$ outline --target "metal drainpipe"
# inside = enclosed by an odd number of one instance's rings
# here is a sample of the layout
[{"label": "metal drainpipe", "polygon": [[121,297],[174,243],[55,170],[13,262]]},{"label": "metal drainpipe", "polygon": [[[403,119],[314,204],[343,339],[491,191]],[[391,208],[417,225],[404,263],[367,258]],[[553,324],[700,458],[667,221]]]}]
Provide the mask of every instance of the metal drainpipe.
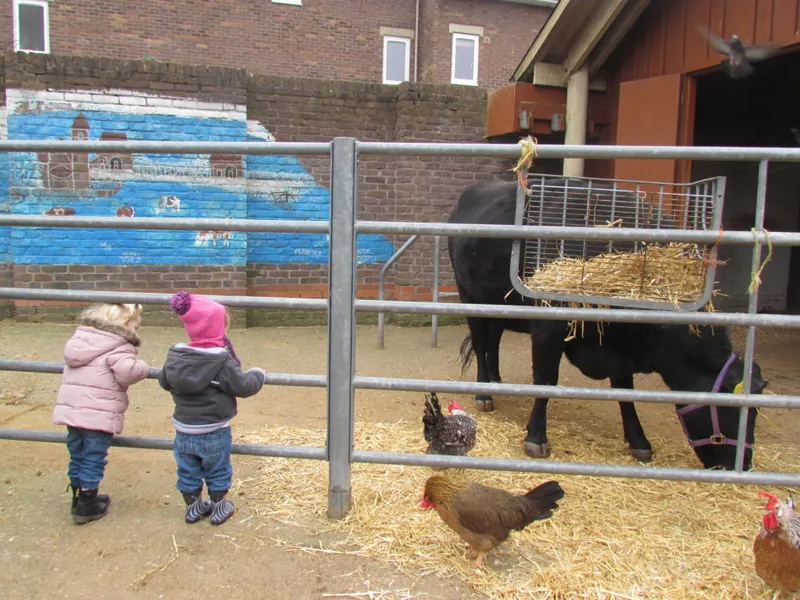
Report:
[{"label": "metal drainpipe", "polygon": [[419,27],[419,14],[420,0],[416,0],[415,9],[415,17],[414,40],[414,82],[418,82],[418,69]]}]

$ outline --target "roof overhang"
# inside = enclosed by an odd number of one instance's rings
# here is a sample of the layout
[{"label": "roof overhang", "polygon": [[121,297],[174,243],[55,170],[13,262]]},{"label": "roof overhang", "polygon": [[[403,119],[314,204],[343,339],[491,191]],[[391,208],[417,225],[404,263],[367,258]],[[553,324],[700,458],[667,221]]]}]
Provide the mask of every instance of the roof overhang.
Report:
[{"label": "roof overhang", "polygon": [[[591,76],[596,74],[648,5],[651,0],[560,0],[514,72],[511,80],[564,88],[571,74],[588,65]],[[596,80],[590,84],[591,89],[604,89],[604,82]]]}]

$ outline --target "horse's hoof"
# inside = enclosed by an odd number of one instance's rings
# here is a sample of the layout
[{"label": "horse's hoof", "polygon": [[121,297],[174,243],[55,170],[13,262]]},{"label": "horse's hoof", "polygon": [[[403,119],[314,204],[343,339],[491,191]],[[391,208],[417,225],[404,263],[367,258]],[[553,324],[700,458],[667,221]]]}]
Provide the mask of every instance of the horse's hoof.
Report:
[{"label": "horse's hoof", "polygon": [[549,443],[537,444],[525,441],[523,444],[524,451],[526,455],[532,458],[548,458],[550,455],[550,448]]},{"label": "horse's hoof", "polygon": [[485,412],[490,412],[494,410],[494,403],[493,399],[476,399],[476,406],[478,411]]},{"label": "horse's hoof", "polygon": [[630,450],[631,454],[636,460],[641,462],[648,463],[652,461],[653,452],[652,449],[635,449],[631,448]]}]

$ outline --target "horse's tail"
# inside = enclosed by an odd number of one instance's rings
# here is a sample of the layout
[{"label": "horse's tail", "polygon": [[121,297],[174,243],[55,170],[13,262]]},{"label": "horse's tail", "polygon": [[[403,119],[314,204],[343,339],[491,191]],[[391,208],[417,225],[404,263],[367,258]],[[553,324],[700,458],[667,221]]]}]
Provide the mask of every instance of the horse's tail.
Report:
[{"label": "horse's tail", "polygon": [[475,354],[470,333],[468,334],[463,341],[460,347],[460,351],[459,352],[462,364],[462,374],[470,365]]}]

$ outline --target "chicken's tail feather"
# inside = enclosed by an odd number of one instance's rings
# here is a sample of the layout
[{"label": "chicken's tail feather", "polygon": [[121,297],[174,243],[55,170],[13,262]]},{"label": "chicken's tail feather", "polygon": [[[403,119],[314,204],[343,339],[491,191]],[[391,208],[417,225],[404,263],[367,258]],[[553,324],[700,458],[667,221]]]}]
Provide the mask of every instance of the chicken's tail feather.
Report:
[{"label": "chicken's tail feather", "polygon": [[431,394],[426,394],[426,399],[423,417],[424,435],[425,440],[429,442],[435,437],[435,432],[440,429],[444,417],[436,393],[432,392]]},{"label": "chicken's tail feather", "polygon": [[565,493],[563,489],[557,481],[548,481],[543,483],[526,493],[524,497],[528,500],[529,504],[536,509],[537,515],[533,520],[543,520],[551,517],[554,510],[558,508],[558,501],[564,497]]}]

